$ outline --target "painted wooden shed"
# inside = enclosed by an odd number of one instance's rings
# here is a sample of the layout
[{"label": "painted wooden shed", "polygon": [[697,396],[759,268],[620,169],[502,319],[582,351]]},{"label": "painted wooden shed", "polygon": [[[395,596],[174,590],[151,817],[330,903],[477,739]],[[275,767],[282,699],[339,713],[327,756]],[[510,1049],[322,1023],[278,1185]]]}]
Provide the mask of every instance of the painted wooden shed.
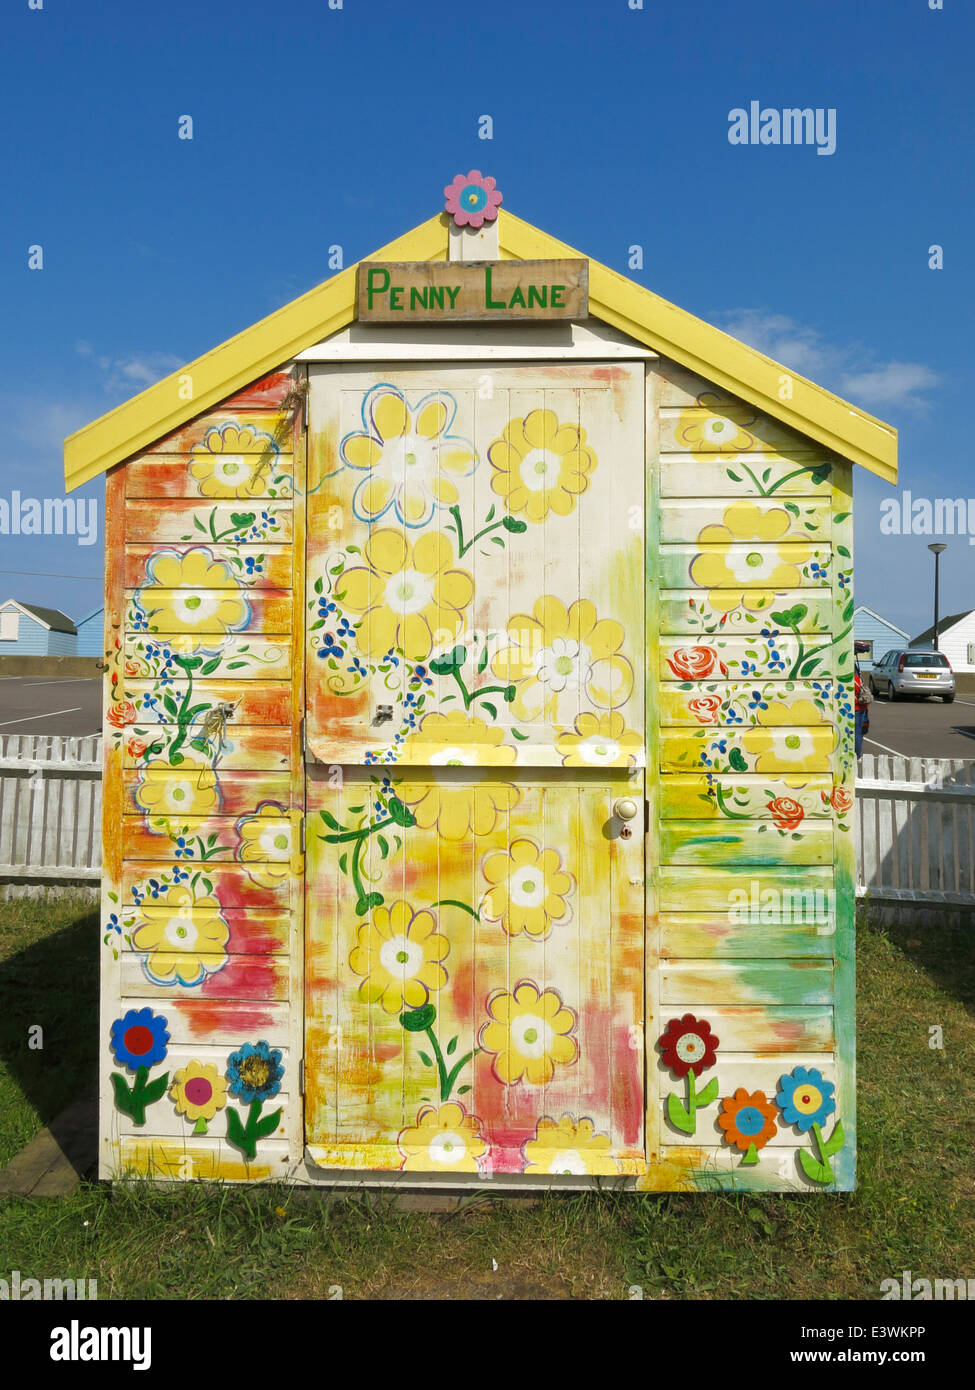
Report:
[{"label": "painted wooden shed", "polygon": [[77,646],[77,630],[72,620],[59,610],[10,599],[0,604],[0,655],[75,655]]},{"label": "painted wooden shed", "polygon": [[635,1189],[851,1189],[855,1176],[851,468],[895,479],[895,431],[503,210],[492,183],[473,172],[449,188],[448,209],[66,440],[68,488],[107,472],[106,725],[100,1143],[102,1175],[418,1185],[582,1186],[616,1180]]}]

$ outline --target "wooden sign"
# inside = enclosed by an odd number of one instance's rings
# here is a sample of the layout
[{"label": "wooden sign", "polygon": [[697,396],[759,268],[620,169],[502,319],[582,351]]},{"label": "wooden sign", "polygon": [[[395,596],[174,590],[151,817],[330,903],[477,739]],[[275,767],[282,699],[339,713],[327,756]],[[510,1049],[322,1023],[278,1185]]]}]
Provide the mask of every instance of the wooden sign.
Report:
[{"label": "wooden sign", "polygon": [[506,320],[511,318],[530,320],[578,319],[588,316],[588,263],[584,258],[530,261],[509,260],[487,262],[407,263],[361,262],[358,271],[357,311],[359,320],[384,323]]}]

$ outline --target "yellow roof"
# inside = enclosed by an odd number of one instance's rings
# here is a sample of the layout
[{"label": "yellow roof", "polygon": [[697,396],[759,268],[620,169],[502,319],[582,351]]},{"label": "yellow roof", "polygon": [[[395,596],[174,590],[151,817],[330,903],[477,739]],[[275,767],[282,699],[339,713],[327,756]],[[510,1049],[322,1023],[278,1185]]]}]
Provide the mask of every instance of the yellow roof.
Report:
[{"label": "yellow roof", "polygon": [[[589,260],[590,313],[841,456],[861,465],[888,481],[896,481],[897,430],[597,262]],[[65,442],[65,478],[69,492],[146,447],[352,321],[355,315],[356,269],[353,265],[68,437]],[[504,210],[499,213],[500,256],[504,259],[540,259],[578,257],[582,254]],[[441,213],[375,253],[368,259],[445,261],[448,257],[448,217]],[[782,401],[778,393],[784,372],[792,382],[792,398]],[[185,399],[185,380],[192,377],[192,400]]]}]

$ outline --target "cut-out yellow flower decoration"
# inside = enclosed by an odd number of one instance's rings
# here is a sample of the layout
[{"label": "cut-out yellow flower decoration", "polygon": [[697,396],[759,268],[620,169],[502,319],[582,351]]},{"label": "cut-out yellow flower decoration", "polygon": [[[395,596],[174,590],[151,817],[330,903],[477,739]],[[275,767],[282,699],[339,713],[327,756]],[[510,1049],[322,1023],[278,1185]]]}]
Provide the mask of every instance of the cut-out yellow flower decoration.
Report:
[{"label": "cut-out yellow flower decoration", "polygon": [[222,968],[227,958],[226,947],[230,933],[216,897],[195,898],[188,886],[170,885],[155,898],[140,905],[140,919],[131,934],[133,948],[146,956],[144,967],[148,978],[158,984],[191,987]]},{"label": "cut-out yellow flower decoration", "polygon": [[500,680],[516,686],[516,695],[511,707],[517,719],[532,720],[545,716],[558,722],[560,707],[566,719],[578,710],[582,695],[599,708],[616,709],[627,702],[633,690],[633,669],[621,652],[626,632],[616,619],[600,619],[592,602],[581,599],[566,607],[558,598],[545,594],[534,603],[532,614],[517,614],[510,619],[507,629],[508,645],[497,652],[491,667]]},{"label": "cut-out yellow flower decoration", "polygon": [[573,511],[579,496],[589,487],[590,475],[597,463],[596,455],[586,444],[586,431],[575,423],[559,421],[555,413],[547,409],[536,409],[524,417],[510,420],[499,438],[488,448],[488,457],[494,473],[491,482],[492,490],[501,497],[510,513],[523,513],[531,522],[541,522],[551,511],[563,517]]},{"label": "cut-out yellow flower decoration", "polygon": [[200,785],[208,780],[200,774],[206,764],[198,754],[189,752],[180,767],[173,767],[166,759],[156,758],[147,763],[141,772],[139,784],[135,791],[135,801],[150,816],[164,816],[177,819],[189,816],[206,816],[219,810],[220,796],[217,785]]},{"label": "cut-out yellow flower decoration", "polygon": [[175,1071],[169,1093],[177,1112],[195,1124],[194,1133],[207,1133],[207,1124],[227,1103],[227,1084],[225,1079],[218,1071],[215,1065],[192,1060],[185,1067]]},{"label": "cut-out yellow flower decoration", "polygon": [[480,1122],[473,1116],[467,1114],[460,1103],[450,1102],[436,1107],[430,1105],[422,1107],[418,1113],[416,1125],[402,1130],[397,1141],[404,1159],[402,1171],[478,1172],[478,1160],[488,1149],[480,1133]]},{"label": "cut-out yellow flower decoration", "polygon": [[578,1045],[572,1033],[576,1025],[576,1014],[564,1005],[556,990],[539,991],[531,981],[521,981],[512,993],[500,992],[490,999],[487,1006],[491,1021],[481,1027],[478,1045],[486,1052],[494,1054],[494,1073],[501,1082],[511,1084],[523,1079],[530,1085],[544,1085],[550,1082],[557,1066],[572,1063],[578,1055]]},{"label": "cut-out yellow flower decoration", "polygon": [[626,727],[624,717],[617,712],[601,715],[583,713],[576,718],[573,731],[562,731],[555,742],[564,766],[595,767],[638,767],[644,765],[644,740],[640,733]]},{"label": "cut-out yellow flower decoration", "polygon": [[215,559],[206,547],[198,547],[182,552],[165,550],[154,552],[146,566],[148,585],[139,592],[139,601],[150,617],[155,630],[167,633],[224,633],[238,630],[246,625],[250,617],[250,607],[229,564]]},{"label": "cut-out yellow flower decoration", "polygon": [[708,600],[715,611],[730,611],[741,606],[751,611],[768,609],[782,591],[797,587],[801,582],[800,565],[810,558],[812,551],[804,541],[788,542],[788,550],[784,555],[773,543],[780,540],[790,529],[791,517],[784,509],[761,510],[752,502],[742,500],[727,506],[722,524],[705,526],[698,535],[697,544],[717,547],[694,557],[690,567],[690,578],[695,585],[709,589]]},{"label": "cut-out yellow flower decoration", "polygon": [[676,430],[676,440],[681,447],[698,452],[747,452],[762,448],[751,428],[758,423],[758,416],[752,408],[723,395],[705,392],[698,396],[696,406],[688,408],[681,413]]},{"label": "cut-out yellow flower decoration", "polygon": [[[396,796],[411,809],[418,827],[426,829],[436,828],[444,839],[459,840],[471,833],[484,836],[494,829],[499,817],[516,804],[520,793],[515,786],[486,779],[473,770],[461,783],[428,779],[422,782],[396,783]],[[443,714],[436,711],[424,717],[418,730],[403,742],[403,762],[430,766],[464,766],[472,769],[509,766],[516,762],[517,750],[503,742],[505,730],[489,726],[481,719],[458,710]]]},{"label": "cut-out yellow flower decoration", "polygon": [[367,472],[355,491],[352,511],[359,520],[372,523],[393,509],[398,520],[410,528],[429,524],[435,509],[456,505],[460,495],[453,479],[472,474],[478,459],[470,441],[449,433],[458,409],[450,392],[431,392],[411,408],[401,391],[385,383],[368,391],[362,406],[364,430],[347,434],[340,443],[340,458],[350,467]]},{"label": "cut-out yellow flower decoration", "polygon": [[403,533],[388,527],[372,532],[364,547],[365,566],[352,567],[339,576],[336,598],[343,610],[363,616],[355,636],[358,649],[366,657],[380,659],[391,650],[400,650],[409,661],[426,661],[434,649],[452,643],[464,624],[466,611],[474,597],[474,580],[468,571],[455,567],[455,556],[450,541],[442,533],[426,532],[412,545]]},{"label": "cut-out yellow flower decoration", "polygon": [[[745,752],[756,757],[755,771],[759,773],[829,772],[832,752],[836,745],[837,733],[835,726],[824,721],[821,712],[811,700],[798,700],[790,704],[772,701],[767,710],[758,710],[759,725],[744,730],[742,741]],[[793,779],[786,777],[785,781],[792,785]]]},{"label": "cut-out yellow flower decoration", "polygon": [[[229,424],[209,429],[201,442],[192,447],[189,469],[201,495],[210,498],[249,498],[266,494],[278,450],[277,445],[270,435],[246,425]],[[281,494],[287,490],[281,486]]]},{"label": "cut-out yellow flower decoration", "polygon": [[570,909],[566,900],[573,887],[573,878],[563,869],[560,854],[552,848],[541,848],[531,839],[523,838],[513,841],[509,851],[497,851],[486,856],[482,868],[485,877],[492,886],[481,901],[480,914],[483,919],[500,922],[507,935],[527,934],[542,939],[551,931],[553,924],[566,918]]},{"label": "cut-out yellow flower decoration", "polygon": [[414,911],[404,900],[396,900],[390,907],[380,906],[373,909],[371,920],[359,928],[356,947],[351,952],[349,963],[354,973],[364,977],[359,989],[360,996],[368,1003],[380,1002],[387,1013],[399,1013],[405,1008],[418,1008],[426,1002],[430,992],[441,989],[447,982],[447,973],[442,964],[449,951],[448,940],[436,930],[437,924],[433,913],[427,910]]},{"label": "cut-out yellow flower decoration", "polygon": [[238,838],[237,859],[246,865],[249,876],[263,887],[274,888],[291,878],[292,830],[286,811],[276,803],[267,802],[260,805],[255,814],[240,818],[236,824]]},{"label": "cut-out yellow flower decoration", "polygon": [[558,1122],[546,1117],[539,1121],[535,1138],[524,1145],[525,1161],[524,1173],[546,1175],[562,1174],[611,1176],[620,1173],[619,1164],[611,1155],[611,1141],[607,1135],[596,1133],[592,1119],[584,1118],[577,1121],[565,1114]]}]

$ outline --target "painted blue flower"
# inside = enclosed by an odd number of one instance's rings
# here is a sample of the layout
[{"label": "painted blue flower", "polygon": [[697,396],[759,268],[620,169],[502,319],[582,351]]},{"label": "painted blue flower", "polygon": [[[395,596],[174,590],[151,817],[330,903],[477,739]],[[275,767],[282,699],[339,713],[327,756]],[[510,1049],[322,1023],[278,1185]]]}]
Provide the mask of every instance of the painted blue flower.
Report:
[{"label": "painted blue flower", "polygon": [[746,660],[741,661],[741,672],[742,676],[747,676],[756,672],[757,670],[757,663]]},{"label": "painted blue flower", "polygon": [[811,561],[809,568],[811,577],[818,579],[822,579],[826,578],[827,574],[826,568],[820,565],[819,562]]},{"label": "painted blue flower", "polygon": [[333,633],[327,632],[322,635],[322,642],[317,653],[318,657],[323,659],[329,657],[343,657],[345,654],[345,649],[336,643]]},{"label": "painted blue flower", "polygon": [[743,717],[734,706],[729,706],[726,712],[726,719],[729,724],[734,724],[743,723]]},{"label": "painted blue flower", "polygon": [[245,560],[246,574],[251,575],[258,574],[263,572],[263,566],[261,562],[262,557],[257,557],[247,556]]},{"label": "painted blue flower", "polygon": [[130,1010],[120,1019],[115,1020],[112,1025],[110,1045],[118,1063],[135,1072],[141,1067],[150,1067],[164,1060],[170,1035],[167,1030],[167,1020],[164,1016],[154,1014],[149,1007],[139,1010]]},{"label": "painted blue flower", "polygon": [[173,882],[177,884],[184,880],[188,880],[190,876],[188,871],[175,866],[172,872],[173,878]]},{"label": "painted blue flower", "polygon": [[834,1087],[833,1083],[825,1081],[818,1069],[798,1066],[791,1073],[780,1078],[780,1088],[775,1098],[786,1123],[796,1125],[800,1132],[806,1132],[815,1124],[823,1124],[828,1116],[836,1110],[836,1103],[833,1097]]},{"label": "painted blue flower", "polygon": [[774,629],[762,628],[760,636],[772,642],[779,636],[779,629]]},{"label": "painted blue flower", "polygon": [[841,589],[845,589],[850,581],[850,575],[846,572],[841,571],[838,575],[838,581]]},{"label": "painted blue flower", "polygon": [[277,1049],[272,1050],[266,1041],[260,1040],[255,1044],[246,1043],[228,1058],[226,1073],[230,1091],[248,1104],[256,1100],[262,1102],[271,1098],[279,1092],[284,1071],[281,1061],[281,1051]]},{"label": "painted blue flower", "polygon": [[175,856],[177,859],[184,858],[192,858],[194,854],[194,850],[190,846],[186,836],[181,835],[176,837],[174,841],[175,847]]},{"label": "painted blue flower", "polygon": [[768,703],[763,700],[761,692],[753,689],[751,693],[752,697],[748,704],[749,709],[760,709],[764,710],[768,709]]},{"label": "painted blue flower", "polygon": [[120,936],[122,933],[122,928],[116,913],[111,913],[109,916],[107,925],[109,930],[114,932]]},{"label": "painted blue flower", "polygon": [[318,615],[322,620],[326,619],[332,612],[336,611],[336,606],[335,602],[321,597],[318,601]]}]

